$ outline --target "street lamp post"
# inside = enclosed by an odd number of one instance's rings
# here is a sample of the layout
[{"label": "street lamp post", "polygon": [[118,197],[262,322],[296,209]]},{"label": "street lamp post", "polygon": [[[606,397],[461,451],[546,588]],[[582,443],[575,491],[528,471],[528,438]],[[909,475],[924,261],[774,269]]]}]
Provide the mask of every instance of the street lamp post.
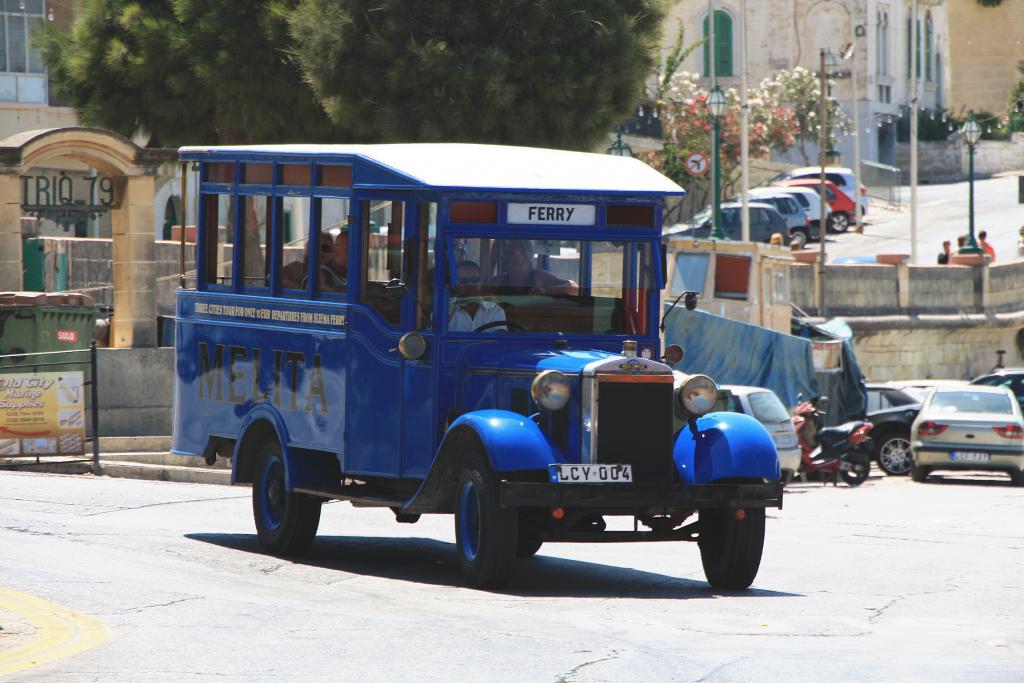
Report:
[{"label": "street lamp post", "polygon": [[968,238],[964,246],[958,250],[960,254],[980,254],[984,251],[978,244],[975,238],[974,205],[974,149],[981,136],[982,130],[971,111],[961,131],[962,135],[968,146],[968,170],[969,192],[969,229]]},{"label": "street lamp post", "polygon": [[607,154],[612,155],[626,157],[634,157],[631,146],[622,140],[623,127],[621,125],[616,128],[616,139],[607,149]]},{"label": "street lamp post", "polygon": [[828,105],[828,69],[836,66],[835,58],[829,49],[821,48],[820,53],[819,78],[820,113],[819,118],[820,133],[819,142],[819,160],[820,174],[819,194],[820,210],[818,234],[820,251],[819,264],[819,315],[826,318],[826,296],[825,291],[826,269],[826,239],[827,231],[826,208],[827,204],[826,195],[826,154],[829,140]]},{"label": "street lamp post", "polygon": [[714,165],[713,184],[713,200],[712,205],[713,227],[710,235],[712,239],[723,240],[728,239],[722,229],[720,212],[721,196],[720,141],[720,121],[727,107],[727,102],[724,92],[717,84],[711,88],[706,103],[707,109],[712,122],[712,161]]}]

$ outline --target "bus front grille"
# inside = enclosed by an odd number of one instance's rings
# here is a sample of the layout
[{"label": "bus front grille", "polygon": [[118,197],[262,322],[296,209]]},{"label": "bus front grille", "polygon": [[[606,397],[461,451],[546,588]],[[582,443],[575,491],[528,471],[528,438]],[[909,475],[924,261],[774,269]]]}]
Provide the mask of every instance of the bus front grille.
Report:
[{"label": "bus front grille", "polygon": [[673,481],[674,467],[672,456],[673,434],[672,382],[657,382],[634,383],[615,381],[598,382],[597,403],[597,433],[595,462],[629,464],[633,465],[633,481],[639,483],[667,483]]}]

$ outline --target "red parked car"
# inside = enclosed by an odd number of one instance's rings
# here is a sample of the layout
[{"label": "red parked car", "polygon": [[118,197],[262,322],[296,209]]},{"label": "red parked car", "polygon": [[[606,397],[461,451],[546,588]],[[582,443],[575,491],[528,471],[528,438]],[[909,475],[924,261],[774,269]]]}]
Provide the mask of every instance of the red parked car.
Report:
[{"label": "red parked car", "polygon": [[[825,180],[826,200],[832,211],[827,220],[827,227],[830,232],[842,233],[847,231],[850,226],[855,220],[855,202],[831,181]],[[807,187],[817,192],[820,184],[820,178],[801,178],[778,181],[776,185],[794,187]]]}]

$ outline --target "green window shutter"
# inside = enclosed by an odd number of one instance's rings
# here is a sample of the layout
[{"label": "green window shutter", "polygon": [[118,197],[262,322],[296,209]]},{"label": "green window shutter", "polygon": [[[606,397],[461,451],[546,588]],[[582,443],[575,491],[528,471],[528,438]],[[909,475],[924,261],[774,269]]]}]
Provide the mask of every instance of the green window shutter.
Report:
[{"label": "green window shutter", "polygon": [[706,15],[702,24],[703,37],[705,40],[702,51],[703,57],[703,77],[710,77],[709,53],[710,47],[709,43],[708,20]]},{"label": "green window shutter", "polygon": [[717,55],[716,68],[718,76],[732,77],[734,73],[733,64],[733,24],[731,16],[723,11],[716,11],[716,51]]},{"label": "green window shutter", "polygon": [[906,78],[909,80],[911,76],[912,60],[912,44],[911,19],[907,17],[906,22]]},{"label": "green window shutter", "polygon": [[[716,76],[723,77],[734,77],[733,52],[733,21],[729,14],[720,10],[715,10]],[[703,36],[707,41],[703,47],[703,77],[710,77],[710,67],[709,60],[710,46],[707,16],[703,22]]]}]

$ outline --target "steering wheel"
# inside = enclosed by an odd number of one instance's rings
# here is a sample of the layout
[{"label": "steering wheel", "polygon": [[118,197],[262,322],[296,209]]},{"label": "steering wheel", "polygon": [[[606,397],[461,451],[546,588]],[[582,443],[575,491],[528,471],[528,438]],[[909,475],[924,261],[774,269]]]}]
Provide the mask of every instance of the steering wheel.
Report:
[{"label": "steering wheel", "polygon": [[513,329],[520,332],[528,332],[527,328],[521,324],[513,321],[503,320],[495,320],[482,324],[472,331],[475,332],[473,333],[486,331],[498,327],[505,327],[507,331]]}]

